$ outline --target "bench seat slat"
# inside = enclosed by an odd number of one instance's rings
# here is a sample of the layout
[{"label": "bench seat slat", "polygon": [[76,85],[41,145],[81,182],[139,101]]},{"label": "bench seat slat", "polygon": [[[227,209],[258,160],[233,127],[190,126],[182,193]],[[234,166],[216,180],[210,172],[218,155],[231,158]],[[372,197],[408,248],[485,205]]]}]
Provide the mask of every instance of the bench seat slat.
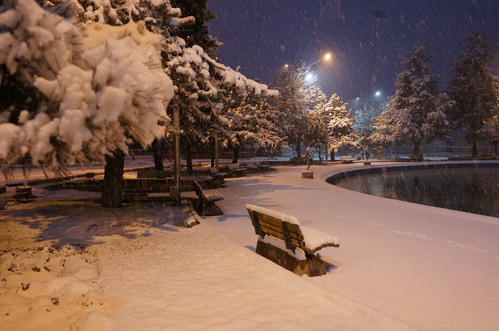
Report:
[{"label": "bench seat slat", "polygon": [[224,199],[223,195],[218,192],[219,191],[213,190],[204,190],[203,188],[202,192],[203,196],[208,200],[212,201],[216,201]]}]

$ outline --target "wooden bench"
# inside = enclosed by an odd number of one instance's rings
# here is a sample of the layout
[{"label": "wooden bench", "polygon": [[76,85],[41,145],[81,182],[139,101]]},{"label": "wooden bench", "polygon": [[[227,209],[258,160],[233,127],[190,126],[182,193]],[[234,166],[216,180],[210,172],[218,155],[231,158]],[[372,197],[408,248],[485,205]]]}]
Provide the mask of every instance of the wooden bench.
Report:
[{"label": "wooden bench", "polygon": [[241,167],[239,163],[229,163],[228,166],[228,171],[229,169],[228,175],[231,177],[240,177],[244,176],[248,169],[245,167]]},{"label": "wooden bench", "polygon": [[211,186],[214,187],[218,187],[224,184],[225,183],[225,179],[224,179],[227,174],[224,172],[220,172],[215,168],[217,167],[210,167],[209,170],[210,174],[213,179],[211,181]]},{"label": "wooden bench", "polygon": [[196,210],[200,216],[209,216],[222,215],[223,213],[221,209],[214,203],[224,199],[223,195],[218,192],[218,191],[210,189],[210,190],[203,189],[199,183],[195,181],[194,186],[198,198],[196,208]]},{"label": "wooden bench", "polygon": [[128,179],[128,178],[123,180],[123,185],[122,189],[124,201],[145,201],[149,200],[149,193],[160,193],[169,194],[169,188],[172,184],[171,180],[168,179],[150,178]]},{"label": "wooden bench", "polygon": [[274,171],[275,169],[271,167],[271,165],[261,161],[256,161],[256,166],[257,166],[259,171]]},{"label": "wooden bench", "polygon": [[160,178],[164,179],[166,178],[173,177],[174,175],[173,171],[169,169],[163,170],[158,170],[147,168],[143,168],[145,169],[138,169],[137,172],[137,178]]},{"label": "wooden bench", "polygon": [[340,161],[341,159],[342,163],[353,163],[354,160],[353,160],[352,156],[348,156],[350,155],[346,156],[340,156]]},{"label": "wooden bench", "polygon": [[325,274],[327,270],[326,266],[317,251],[325,247],[339,247],[338,239],[326,233],[306,226],[300,225],[299,221],[294,217],[255,205],[247,204],[246,208],[249,214],[256,233],[259,236],[257,244],[256,252],[272,261],[293,272],[299,275],[306,274],[310,276],[317,276]]},{"label": "wooden bench", "polygon": [[244,164],[248,171],[262,172],[276,169],[271,168],[271,166],[260,161],[254,161],[256,162],[252,162],[246,163]]}]

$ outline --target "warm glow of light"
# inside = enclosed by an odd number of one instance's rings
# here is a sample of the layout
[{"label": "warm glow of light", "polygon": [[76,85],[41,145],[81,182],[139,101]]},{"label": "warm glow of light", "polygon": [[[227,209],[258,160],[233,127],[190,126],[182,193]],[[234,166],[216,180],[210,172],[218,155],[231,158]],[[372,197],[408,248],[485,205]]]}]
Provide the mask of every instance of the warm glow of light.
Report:
[{"label": "warm glow of light", "polygon": [[328,61],[332,59],[332,54],[328,52],[328,54],[327,52],[324,56],[324,60]]},{"label": "warm glow of light", "polygon": [[289,67],[288,63],[287,65],[286,63],[284,66],[284,69],[288,69]]},{"label": "warm glow of light", "polygon": [[311,72],[310,72],[306,74],[305,79],[308,81],[312,81],[315,77],[315,75]]}]

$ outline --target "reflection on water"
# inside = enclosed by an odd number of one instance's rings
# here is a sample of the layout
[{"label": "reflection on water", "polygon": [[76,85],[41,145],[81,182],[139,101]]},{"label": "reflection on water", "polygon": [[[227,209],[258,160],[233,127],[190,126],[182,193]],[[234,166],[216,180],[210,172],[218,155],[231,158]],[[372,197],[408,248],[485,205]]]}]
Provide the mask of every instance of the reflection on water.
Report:
[{"label": "reflection on water", "polygon": [[335,185],[348,189],[372,195],[440,207],[490,216],[499,217],[499,168],[495,167],[485,168],[441,168],[397,171],[385,171],[381,173],[367,174],[360,174],[340,179]]}]

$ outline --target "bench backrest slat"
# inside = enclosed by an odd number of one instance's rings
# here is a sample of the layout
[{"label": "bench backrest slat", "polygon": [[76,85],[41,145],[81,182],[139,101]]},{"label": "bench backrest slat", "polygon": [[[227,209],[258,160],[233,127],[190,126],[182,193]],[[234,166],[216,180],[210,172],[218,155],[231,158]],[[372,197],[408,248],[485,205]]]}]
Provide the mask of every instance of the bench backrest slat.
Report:
[{"label": "bench backrest slat", "polygon": [[277,219],[273,219],[270,221],[267,219],[271,218],[270,216],[256,212],[261,226],[272,231],[280,232],[282,237],[282,230],[283,224],[285,225],[287,230],[291,237],[299,241],[303,240],[303,236],[301,230],[298,225],[289,223],[287,222],[283,222]]},{"label": "bench backrest slat", "polygon": [[[261,224],[261,229],[266,233],[273,236],[285,241],[286,241],[286,239],[283,233],[282,229],[277,229],[273,227],[267,227],[263,224]],[[301,245],[301,241],[302,241],[295,232],[288,232],[292,244],[298,247],[302,246]]]},{"label": "bench backrest slat", "polygon": [[298,224],[294,224],[280,220],[280,219],[252,210],[248,210],[254,226],[256,234],[263,238],[268,235],[278,238],[286,242],[286,246],[294,251],[295,246],[305,250],[310,250],[305,246],[303,234]]}]

